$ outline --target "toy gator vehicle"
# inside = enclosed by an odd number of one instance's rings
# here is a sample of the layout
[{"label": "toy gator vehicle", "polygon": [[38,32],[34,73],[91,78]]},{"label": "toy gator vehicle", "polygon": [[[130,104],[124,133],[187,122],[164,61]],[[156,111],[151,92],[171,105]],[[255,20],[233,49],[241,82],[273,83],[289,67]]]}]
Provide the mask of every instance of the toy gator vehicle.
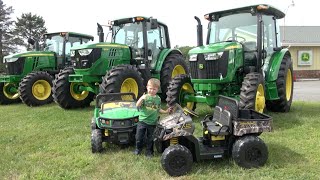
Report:
[{"label": "toy gator vehicle", "polygon": [[91,125],[92,130],[91,139],[92,152],[95,153],[103,151],[102,143],[106,142],[114,144],[123,145],[133,144],[135,141],[136,126],[138,122],[138,110],[136,106],[136,96],[132,93],[110,93],[106,94],[99,94],[96,99],[96,104],[94,112],[94,117],[92,118]]},{"label": "toy gator vehicle", "polygon": [[189,115],[193,111],[183,109],[177,104],[177,111],[165,118],[161,120],[156,129],[155,134],[155,145],[158,152],[162,153],[161,160],[162,166],[167,173],[172,176],[179,176],[185,174],[191,170],[193,161],[197,161],[231,156],[240,167],[249,168],[259,167],[265,164],[268,158],[268,150],[266,145],[258,136],[265,131],[271,131],[271,126],[272,118],[269,116],[256,111],[247,109],[243,110],[239,110],[238,101],[229,97],[219,96],[218,105],[215,107],[213,115],[207,115],[202,122],[203,130],[203,137],[196,138],[193,134],[194,129],[194,125]]}]

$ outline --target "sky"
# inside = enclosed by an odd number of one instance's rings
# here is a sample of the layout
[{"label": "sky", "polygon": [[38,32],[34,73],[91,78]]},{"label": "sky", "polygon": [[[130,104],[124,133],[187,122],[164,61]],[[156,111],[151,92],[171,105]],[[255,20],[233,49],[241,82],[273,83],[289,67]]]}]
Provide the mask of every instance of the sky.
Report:
[{"label": "sky", "polygon": [[[21,13],[30,13],[42,16],[45,21],[48,32],[71,31],[93,35],[98,42],[96,23],[105,24],[110,20],[127,17],[143,16],[156,18],[168,26],[171,42],[171,46],[179,45],[180,46],[196,46],[196,21],[193,16],[198,16],[202,23],[204,31],[204,35],[206,35],[207,22],[204,18],[204,14],[233,7],[238,7],[253,4],[266,3],[278,8],[287,14],[285,20],[280,20],[278,24],[289,26],[320,26],[320,22],[317,17],[317,7],[314,0],[218,0],[138,0],[140,1],[126,0],[111,1],[105,0],[92,0],[88,1],[78,0],[2,0],[7,7],[12,6],[14,10],[12,17],[13,21],[17,17],[21,17]],[[108,29],[104,28],[105,35]]]}]

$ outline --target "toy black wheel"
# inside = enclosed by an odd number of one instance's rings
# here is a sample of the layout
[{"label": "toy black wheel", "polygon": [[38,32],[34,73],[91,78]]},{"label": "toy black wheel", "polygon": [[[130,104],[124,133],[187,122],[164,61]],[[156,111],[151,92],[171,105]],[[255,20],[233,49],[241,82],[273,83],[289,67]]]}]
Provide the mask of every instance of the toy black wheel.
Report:
[{"label": "toy black wheel", "polygon": [[179,176],[183,175],[187,173],[191,170],[193,161],[193,158],[191,153],[187,147],[180,145],[174,145],[167,148],[166,148],[161,157],[161,163],[164,170],[171,176]]},{"label": "toy black wheel", "polygon": [[91,124],[91,128],[92,130],[97,129],[97,125],[96,124],[95,119],[96,118],[92,117],[91,122],[90,126]]},{"label": "toy black wheel", "polygon": [[103,149],[102,144],[102,131],[99,129],[94,129],[93,131],[92,129],[91,140],[92,153],[98,153],[102,152]]},{"label": "toy black wheel", "polygon": [[256,168],[264,165],[266,162],[268,158],[268,150],[266,145],[259,137],[255,136],[245,136],[240,138],[234,143],[232,151],[232,156],[236,163],[237,164],[241,167],[248,168]]},{"label": "toy black wheel", "polygon": [[110,70],[102,79],[102,82],[100,86],[100,92],[105,93],[116,93],[120,92],[121,93],[130,92],[134,93],[137,98],[140,98],[144,92],[143,80],[140,73],[137,69],[136,67],[129,65],[119,65]]},{"label": "toy black wheel", "polygon": [[263,112],[265,108],[265,92],[264,79],[261,73],[250,73],[246,75],[242,84],[240,95],[240,100],[239,107],[242,109],[253,109],[261,113],[263,113]]},{"label": "toy black wheel", "polygon": [[6,104],[10,104],[17,103],[21,101],[19,97],[19,93],[17,92],[11,92],[10,89],[12,88],[16,89],[18,88],[18,84],[14,83],[0,83],[0,104],[4,105]]},{"label": "toy black wheel", "polygon": [[33,72],[24,77],[20,83],[19,86],[20,100],[21,98],[22,102],[29,106],[38,106],[50,103],[53,101],[52,92],[53,91],[51,91],[53,78],[49,73],[41,71],[37,71],[39,72]]},{"label": "toy black wheel", "polygon": [[87,85],[86,83],[70,83],[68,79],[70,74],[74,74],[74,72],[72,68],[67,68],[65,69],[60,71],[60,73],[58,74],[53,82],[53,87],[52,89],[54,101],[61,107],[65,109],[70,109],[88,107],[93,100],[94,95],[92,92],[84,91],[78,91],[77,88],[80,85],[88,86]]},{"label": "toy black wheel", "polygon": [[283,59],[282,60],[279,71],[277,80],[276,81],[277,88],[278,90],[279,100],[271,101],[267,101],[267,109],[271,111],[278,112],[288,112],[290,109],[292,103],[293,95],[293,70],[291,58],[289,55],[285,55]]},{"label": "toy black wheel", "polygon": [[168,56],[167,57],[163,64],[160,75],[161,87],[161,92],[162,90],[161,97],[164,101],[165,100],[167,96],[166,91],[167,93],[167,89],[171,80],[178,75],[183,74],[188,74],[188,68],[184,59],[182,55],[180,54],[172,54]]},{"label": "toy black wheel", "polygon": [[188,94],[194,94],[195,92],[192,85],[191,80],[189,76],[184,74],[180,74],[182,75],[178,75],[174,78],[172,80],[170,83],[168,88],[166,101],[169,106],[172,106],[177,103],[181,105],[182,107],[186,107],[191,110],[195,110],[196,106],[196,103],[194,102],[189,102],[184,99],[184,96]]}]

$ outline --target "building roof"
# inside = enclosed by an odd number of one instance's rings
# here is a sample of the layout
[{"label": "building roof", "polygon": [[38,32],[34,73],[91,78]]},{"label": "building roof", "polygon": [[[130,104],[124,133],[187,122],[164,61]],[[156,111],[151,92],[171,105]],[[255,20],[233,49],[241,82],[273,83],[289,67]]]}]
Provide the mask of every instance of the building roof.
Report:
[{"label": "building roof", "polygon": [[320,26],[280,26],[281,41],[283,46],[320,46]]}]

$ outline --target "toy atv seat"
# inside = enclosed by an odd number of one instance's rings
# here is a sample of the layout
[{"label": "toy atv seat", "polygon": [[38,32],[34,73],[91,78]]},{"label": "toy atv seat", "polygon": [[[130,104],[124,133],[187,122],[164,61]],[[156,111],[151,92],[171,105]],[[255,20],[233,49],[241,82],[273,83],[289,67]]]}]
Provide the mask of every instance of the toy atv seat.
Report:
[{"label": "toy atv seat", "polygon": [[207,129],[208,133],[215,136],[222,135],[229,135],[230,133],[230,129],[232,125],[231,117],[231,113],[230,112],[226,110],[222,110],[222,108],[218,106],[216,106],[214,110],[214,113],[212,117],[211,118],[207,116],[206,116],[205,120],[206,119],[210,118],[210,121],[204,121],[203,123],[203,127]]}]

